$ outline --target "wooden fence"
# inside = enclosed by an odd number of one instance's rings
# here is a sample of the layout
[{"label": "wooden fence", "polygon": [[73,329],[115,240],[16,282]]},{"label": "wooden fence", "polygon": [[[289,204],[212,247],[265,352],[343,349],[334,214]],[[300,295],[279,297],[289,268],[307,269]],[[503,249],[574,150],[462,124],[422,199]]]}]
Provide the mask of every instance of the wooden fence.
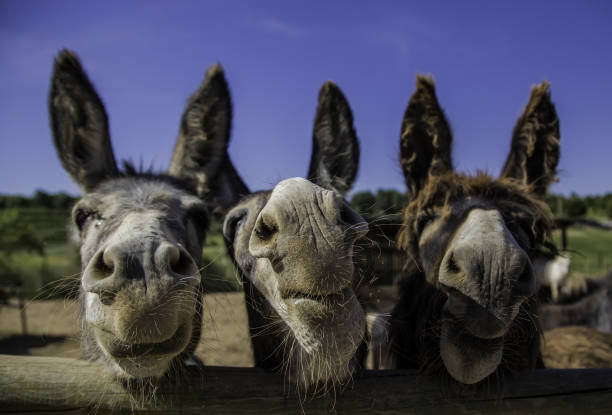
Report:
[{"label": "wooden fence", "polygon": [[111,412],[228,414],[253,413],[269,415],[292,413],[419,413],[432,414],[463,413],[512,414],[516,413],[559,414],[612,414],[612,369],[558,370],[542,370],[505,382],[501,391],[473,394],[443,391],[441,387],[410,371],[366,371],[341,391],[322,397],[300,397],[291,386],[284,383],[281,376],[253,368],[207,367],[170,386],[160,386],[152,399],[143,400],[138,392],[130,392],[121,382],[110,377],[100,365],[75,359],[43,357],[28,357],[0,355],[0,412],[19,412],[24,413],[70,411],[74,413],[102,414]]}]

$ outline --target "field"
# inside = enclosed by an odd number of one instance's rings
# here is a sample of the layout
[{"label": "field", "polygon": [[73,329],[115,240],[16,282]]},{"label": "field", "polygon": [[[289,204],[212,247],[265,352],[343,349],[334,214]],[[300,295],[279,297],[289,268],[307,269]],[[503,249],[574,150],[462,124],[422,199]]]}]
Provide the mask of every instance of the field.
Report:
[{"label": "field", "polygon": [[[607,274],[612,268],[612,231],[599,229],[583,226],[575,226],[568,229],[568,248],[570,252],[572,277],[576,278],[585,276],[594,277],[598,277]],[[554,231],[553,238],[555,243],[560,247],[561,231]]]},{"label": "field", "polygon": [[[30,301],[26,303],[28,334],[24,336],[21,331],[20,312],[14,299],[9,306],[0,305],[0,354],[13,354],[43,356],[76,357],[81,356],[77,322],[77,304],[74,300],[56,300]],[[243,293],[218,293],[205,295],[204,302],[203,334],[196,353],[207,365],[238,366],[253,366],[253,358],[250,344]]]}]

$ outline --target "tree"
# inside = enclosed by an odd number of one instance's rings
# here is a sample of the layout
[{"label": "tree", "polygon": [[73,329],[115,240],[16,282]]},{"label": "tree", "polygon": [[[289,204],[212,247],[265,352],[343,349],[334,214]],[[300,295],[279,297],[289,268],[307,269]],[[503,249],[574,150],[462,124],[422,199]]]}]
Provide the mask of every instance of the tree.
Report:
[{"label": "tree", "polygon": [[565,209],[568,216],[574,218],[584,216],[587,212],[587,205],[579,196],[574,193],[572,193],[570,197],[565,204]]},{"label": "tree", "polygon": [[58,209],[70,209],[77,199],[63,192],[61,192],[52,196],[52,204],[53,208]]},{"label": "tree", "polygon": [[0,213],[0,251],[9,255],[16,251],[31,251],[44,254],[44,247],[42,242],[38,237],[32,225],[28,224],[21,218],[17,209],[3,209]]},{"label": "tree", "polygon": [[402,212],[407,202],[407,198],[405,194],[392,189],[388,190],[383,189],[379,189],[376,196],[376,202],[378,210],[377,214],[385,215],[394,214],[398,214]]},{"label": "tree", "polygon": [[612,219],[612,198],[608,200],[607,199],[607,204],[605,209],[605,213],[608,218],[611,219]]},{"label": "tree", "polygon": [[42,190],[38,189],[35,193],[33,197],[33,203],[35,207],[51,208],[52,206],[53,199],[51,195],[46,192]]},{"label": "tree", "polygon": [[350,203],[353,208],[359,213],[363,215],[369,216],[373,216],[376,211],[376,197],[369,191],[362,191],[364,192],[359,192],[353,195]]}]

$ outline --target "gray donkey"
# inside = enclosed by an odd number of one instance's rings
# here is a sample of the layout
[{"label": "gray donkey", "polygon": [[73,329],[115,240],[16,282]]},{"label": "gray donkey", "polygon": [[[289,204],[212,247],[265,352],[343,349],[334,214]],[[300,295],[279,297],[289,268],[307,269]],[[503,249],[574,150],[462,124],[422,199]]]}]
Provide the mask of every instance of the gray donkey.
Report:
[{"label": "gray donkey", "polygon": [[63,166],[85,193],[72,210],[72,223],[79,236],[82,267],[80,298],[82,336],[85,358],[103,363],[121,378],[132,379],[156,378],[189,362],[200,338],[202,309],[201,253],[209,218],[207,200],[218,206],[223,200],[224,166],[231,164],[227,154],[231,108],[227,85],[220,66],[214,66],[207,71],[204,82],[189,100],[181,121],[179,137],[167,175],[136,171],[128,162],[121,169],[117,166],[110,141],[107,115],[103,105],[77,58],[71,51],[60,51],[55,61],[48,102],[54,143]]},{"label": "gray donkey", "polygon": [[[343,199],[356,177],[359,158],[359,146],[349,105],[339,88],[330,81],[321,88],[313,135],[313,148],[308,177],[283,180],[271,190],[252,193],[240,200],[225,218],[223,230],[228,250],[243,280],[252,342],[256,366],[285,373],[286,379],[301,389],[326,389],[346,382],[360,366],[365,353],[365,315],[353,289],[355,282],[353,256],[354,242],[367,233],[368,225]],[[250,192],[236,175],[232,188],[242,194]]]}]

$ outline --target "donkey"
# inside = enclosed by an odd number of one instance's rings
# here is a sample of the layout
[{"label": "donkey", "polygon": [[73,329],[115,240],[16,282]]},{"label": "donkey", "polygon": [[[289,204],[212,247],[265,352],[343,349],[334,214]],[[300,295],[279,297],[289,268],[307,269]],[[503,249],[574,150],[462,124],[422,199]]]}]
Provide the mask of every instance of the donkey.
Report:
[{"label": "donkey", "polygon": [[[244,283],[249,324],[256,367],[285,373],[285,379],[302,390],[325,390],[343,383],[357,371],[365,356],[365,313],[355,294],[353,252],[355,241],[367,233],[368,227],[362,217],[352,210],[343,197],[351,188],[357,173],[359,146],[349,105],[339,88],[329,81],[320,90],[313,134],[313,148],[307,179],[293,178],[281,181],[273,189],[248,194],[229,211],[224,221],[223,231],[229,253]],[[241,193],[249,193],[243,183]]]},{"label": "donkey", "polygon": [[558,300],[550,299],[541,295],[545,301],[540,301],[538,312],[540,325],[543,330],[550,330],[558,327],[579,325],[589,327],[612,335],[612,273],[598,280],[586,278],[578,283],[567,283],[561,287]]},{"label": "donkey", "polygon": [[419,75],[416,90],[409,102],[402,124],[400,150],[402,167],[410,201],[405,210],[402,230],[398,238],[399,246],[407,252],[406,276],[399,284],[400,298],[388,319],[387,366],[419,369],[453,385],[472,385],[501,379],[504,374],[534,369],[539,361],[539,333],[535,305],[536,284],[532,261],[541,246],[547,243],[553,224],[551,211],[542,199],[550,183],[554,181],[559,155],[559,123],[546,81],[532,89],[529,102],[514,129],[510,153],[499,178],[495,179],[482,172],[472,176],[453,172],[451,157],[451,129],[437,100],[433,79]]},{"label": "donkey", "polygon": [[83,195],[72,210],[72,226],[78,235],[82,267],[79,302],[84,358],[101,362],[121,379],[154,379],[194,362],[194,351],[200,337],[202,308],[201,253],[210,214],[205,201],[224,196],[217,183],[223,183],[223,168],[229,161],[227,153],[231,107],[222,68],[217,65],[209,69],[201,86],[190,98],[182,118],[179,136],[167,174],[140,172],[127,162],[121,170],[116,163],[109,135],[108,118],[102,102],[74,53],[63,49],[55,59],[48,102],[53,140],[63,167],[82,189]]}]

